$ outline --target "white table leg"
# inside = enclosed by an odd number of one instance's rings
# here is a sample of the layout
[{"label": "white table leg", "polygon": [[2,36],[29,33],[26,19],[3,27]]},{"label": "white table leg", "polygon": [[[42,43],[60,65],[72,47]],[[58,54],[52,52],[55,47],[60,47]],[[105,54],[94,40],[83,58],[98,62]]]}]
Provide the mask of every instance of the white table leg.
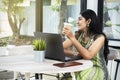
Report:
[{"label": "white table leg", "polygon": [[75,77],[75,76],[74,72],[71,72],[72,80],[76,80]]},{"label": "white table leg", "polygon": [[14,72],[14,80],[18,79],[18,76],[19,72]]},{"label": "white table leg", "polygon": [[30,80],[30,73],[25,73],[25,80]]}]

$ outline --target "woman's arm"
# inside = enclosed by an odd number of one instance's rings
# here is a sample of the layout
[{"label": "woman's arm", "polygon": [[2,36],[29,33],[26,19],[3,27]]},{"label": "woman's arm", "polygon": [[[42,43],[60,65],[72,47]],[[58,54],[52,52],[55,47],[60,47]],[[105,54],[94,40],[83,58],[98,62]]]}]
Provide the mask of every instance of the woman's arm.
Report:
[{"label": "woman's arm", "polygon": [[66,39],[63,43],[63,48],[66,49],[72,46],[72,41],[70,39]]},{"label": "woman's arm", "polygon": [[89,49],[84,48],[79,42],[78,40],[77,40],[73,37],[68,38],[72,41],[72,42],[74,46],[75,46],[79,53],[78,55],[80,55],[85,59],[92,59],[99,51],[104,44],[105,37],[103,35],[99,37],[92,43],[92,44],[89,48]]},{"label": "woman's arm", "polygon": [[63,43],[64,53],[68,56],[73,56],[73,52],[70,48],[72,45],[72,41],[70,39],[66,39]]}]

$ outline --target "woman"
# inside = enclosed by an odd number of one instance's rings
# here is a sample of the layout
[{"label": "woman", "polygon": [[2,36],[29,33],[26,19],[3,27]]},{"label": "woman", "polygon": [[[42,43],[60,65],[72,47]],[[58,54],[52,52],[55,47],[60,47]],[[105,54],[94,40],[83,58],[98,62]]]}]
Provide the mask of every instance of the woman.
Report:
[{"label": "woman", "polygon": [[[88,9],[81,13],[81,15],[79,17],[77,22],[78,26],[78,33],[77,31],[75,37],[74,34],[73,34],[71,29],[66,27],[63,28],[63,33],[69,38],[67,39],[63,42],[64,51],[67,55],[80,56],[84,58],[84,59],[91,60],[93,63],[93,67],[86,70],[75,72],[75,74],[76,80],[109,80],[109,78],[107,68],[106,66],[107,56],[109,52],[107,39],[104,33],[102,32],[103,28],[100,26],[99,25],[98,20],[96,14],[93,10]],[[67,49],[70,47],[73,46],[73,49],[71,50]]]}]

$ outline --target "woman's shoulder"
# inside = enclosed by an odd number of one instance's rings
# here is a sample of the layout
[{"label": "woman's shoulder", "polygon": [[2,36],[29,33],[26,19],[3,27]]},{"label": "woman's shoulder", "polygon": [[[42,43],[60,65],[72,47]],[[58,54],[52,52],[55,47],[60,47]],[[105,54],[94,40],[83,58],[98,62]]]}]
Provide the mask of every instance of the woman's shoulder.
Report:
[{"label": "woman's shoulder", "polygon": [[105,38],[103,34],[94,34],[94,40],[96,40],[96,39],[101,37],[104,38]]}]

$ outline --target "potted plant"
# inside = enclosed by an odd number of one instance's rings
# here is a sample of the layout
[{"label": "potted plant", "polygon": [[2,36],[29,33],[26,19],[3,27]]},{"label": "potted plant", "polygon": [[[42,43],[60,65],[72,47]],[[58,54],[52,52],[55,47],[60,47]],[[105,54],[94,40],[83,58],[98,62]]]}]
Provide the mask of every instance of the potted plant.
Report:
[{"label": "potted plant", "polygon": [[44,40],[40,38],[41,39],[35,39],[33,42],[34,56],[35,61],[38,62],[43,62],[45,57],[46,44],[45,40]]},{"label": "potted plant", "polygon": [[5,40],[0,38],[0,47],[4,47],[7,46],[8,42]]},{"label": "potted plant", "polygon": [[8,44],[7,40],[0,38],[0,55],[7,55],[7,47],[6,47]]}]

